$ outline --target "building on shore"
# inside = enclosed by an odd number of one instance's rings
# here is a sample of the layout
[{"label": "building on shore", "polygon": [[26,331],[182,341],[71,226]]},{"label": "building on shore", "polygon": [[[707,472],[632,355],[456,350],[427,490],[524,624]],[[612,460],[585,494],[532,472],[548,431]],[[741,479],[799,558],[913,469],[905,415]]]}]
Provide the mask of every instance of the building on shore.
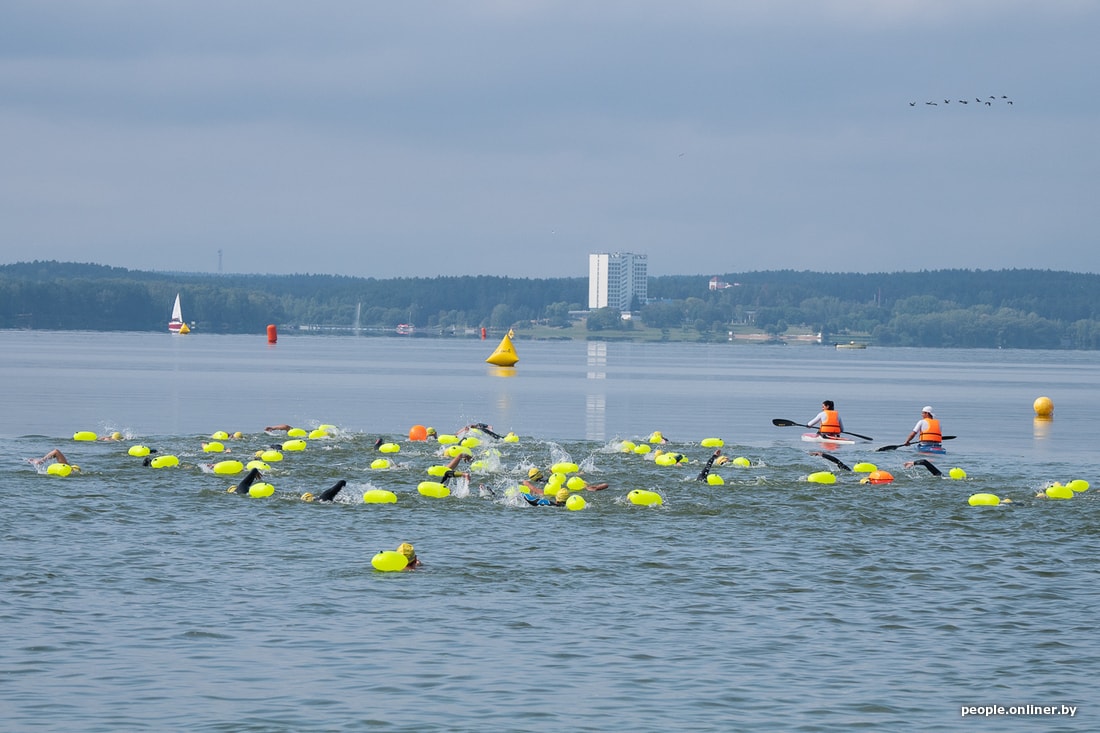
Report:
[{"label": "building on shore", "polygon": [[589,255],[589,309],[595,309],[609,307],[625,312],[631,311],[633,303],[644,304],[647,299],[647,286],[648,276],[647,255],[630,253],[594,253]]}]

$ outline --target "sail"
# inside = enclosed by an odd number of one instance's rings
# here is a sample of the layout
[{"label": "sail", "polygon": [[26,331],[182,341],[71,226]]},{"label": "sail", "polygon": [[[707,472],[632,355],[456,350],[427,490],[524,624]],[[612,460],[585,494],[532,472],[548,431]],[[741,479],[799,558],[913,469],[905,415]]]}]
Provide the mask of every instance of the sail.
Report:
[{"label": "sail", "polygon": [[181,307],[180,296],[178,292],[173,307],[172,316],[168,326],[170,333],[177,334],[188,334],[190,330],[183,321]]},{"label": "sail", "polygon": [[177,293],[174,304],[172,314],[171,321],[182,321],[182,312],[180,299],[180,295]]}]

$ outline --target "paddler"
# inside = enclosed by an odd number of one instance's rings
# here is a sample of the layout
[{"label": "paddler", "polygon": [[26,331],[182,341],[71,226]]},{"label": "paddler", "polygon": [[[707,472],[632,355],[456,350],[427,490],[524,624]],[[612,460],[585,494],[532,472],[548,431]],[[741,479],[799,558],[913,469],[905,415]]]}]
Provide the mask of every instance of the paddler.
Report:
[{"label": "paddler", "polygon": [[918,438],[920,444],[933,444],[939,447],[942,443],[942,432],[939,420],[935,419],[932,406],[927,405],[922,408],[921,417],[907,437],[903,445],[907,446],[911,444],[914,438]]},{"label": "paddler", "polygon": [[843,425],[841,420],[832,400],[823,400],[822,405],[822,410],[811,420],[807,424],[808,427],[817,427],[819,436],[830,438],[839,438],[843,430]]}]

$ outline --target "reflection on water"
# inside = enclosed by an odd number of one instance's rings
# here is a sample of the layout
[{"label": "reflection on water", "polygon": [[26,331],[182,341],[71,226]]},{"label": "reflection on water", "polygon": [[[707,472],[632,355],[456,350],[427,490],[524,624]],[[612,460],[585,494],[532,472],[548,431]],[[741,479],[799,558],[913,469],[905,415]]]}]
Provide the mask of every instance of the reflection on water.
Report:
[{"label": "reflection on water", "polygon": [[596,441],[602,441],[606,439],[606,400],[605,385],[600,383],[607,375],[607,342],[588,342],[587,347],[587,369],[586,376],[589,381],[586,403],[586,439]]},{"label": "reflection on water", "polygon": [[1035,416],[1033,423],[1033,432],[1035,440],[1045,440],[1049,438],[1053,417]]}]

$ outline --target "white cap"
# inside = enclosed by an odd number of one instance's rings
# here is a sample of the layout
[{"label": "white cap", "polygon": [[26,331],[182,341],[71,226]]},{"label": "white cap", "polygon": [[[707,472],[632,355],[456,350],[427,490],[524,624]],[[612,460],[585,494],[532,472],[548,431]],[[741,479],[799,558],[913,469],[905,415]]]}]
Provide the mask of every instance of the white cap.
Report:
[{"label": "white cap", "polygon": [[932,407],[927,405],[922,408],[922,413],[927,413],[933,416],[934,418],[934,412]]}]

